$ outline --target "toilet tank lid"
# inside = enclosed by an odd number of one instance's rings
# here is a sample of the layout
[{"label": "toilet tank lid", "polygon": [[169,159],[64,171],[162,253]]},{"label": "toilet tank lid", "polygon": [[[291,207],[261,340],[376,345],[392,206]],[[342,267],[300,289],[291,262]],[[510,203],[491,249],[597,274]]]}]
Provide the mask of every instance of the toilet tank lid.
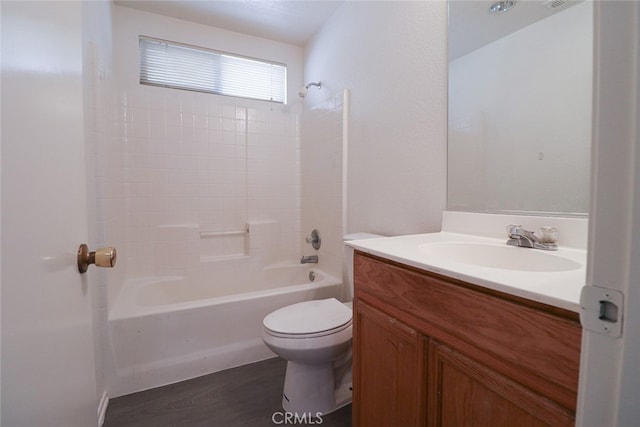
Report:
[{"label": "toilet tank lid", "polygon": [[352,233],[348,234],[343,237],[343,241],[360,240],[368,239],[386,237],[378,234],[362,232],[357,232],[359,233]]},{"label": "toilet tank lid", "polygon": [[329,299],[308,301],[287,306],[277,310],[266,316],[263,321],[264,326],[268,329],[277,333],[292,334],[308,334],[326,331],[337,328],[349,322],[352,317],[352,311],[334,297]]}]

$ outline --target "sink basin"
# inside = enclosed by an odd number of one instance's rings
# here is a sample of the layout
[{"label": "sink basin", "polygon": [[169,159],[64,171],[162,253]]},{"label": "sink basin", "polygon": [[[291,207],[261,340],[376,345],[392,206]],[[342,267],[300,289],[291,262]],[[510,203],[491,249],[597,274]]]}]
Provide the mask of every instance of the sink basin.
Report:
[{"label": "sink basin", "polygon": [[535,272],[560,272],[578,269],[583,265],[578,262],[553,253],[545,252],[540,250],[516,247],[506,245],[502,246],[479,243],[453,242],[434,242],[420,245],[419,250],[432,261],[453,262],[461,264],[507,270],[513,270]]}]

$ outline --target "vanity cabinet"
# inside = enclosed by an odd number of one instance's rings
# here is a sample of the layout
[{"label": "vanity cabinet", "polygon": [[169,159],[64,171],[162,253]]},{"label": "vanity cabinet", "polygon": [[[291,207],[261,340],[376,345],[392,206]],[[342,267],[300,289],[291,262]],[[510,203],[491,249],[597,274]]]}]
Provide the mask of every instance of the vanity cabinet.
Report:
[{"label": "vanity cabinet", "polygon": [[356,251],[354,259],[354,362],[353,416],[354,426],[366,427],[455,426],[574,426],[578,379],[581,331],[577,313],[445,277]]}]

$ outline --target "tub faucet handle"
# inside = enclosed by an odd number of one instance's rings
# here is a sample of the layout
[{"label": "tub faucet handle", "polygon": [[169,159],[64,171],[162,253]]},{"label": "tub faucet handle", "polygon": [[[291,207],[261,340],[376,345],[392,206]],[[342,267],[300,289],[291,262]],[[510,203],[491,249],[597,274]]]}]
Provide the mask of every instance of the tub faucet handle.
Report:
[{"label": "tub faucet handle", "polygon": [[319,233],[317,229],[313,229],[315,230],[312,230],[311,235],[306,237],[305,240],[306,243],[311,244],[314,249],[317,250],[320,248],[321,244],[321,239],[319,235]]}]

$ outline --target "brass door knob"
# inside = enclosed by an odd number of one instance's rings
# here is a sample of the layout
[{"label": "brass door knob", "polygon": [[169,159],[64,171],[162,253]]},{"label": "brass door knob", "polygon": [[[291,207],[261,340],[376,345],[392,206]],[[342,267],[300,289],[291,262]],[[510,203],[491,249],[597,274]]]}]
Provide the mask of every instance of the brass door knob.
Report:
[{"label": "brass door knob", "polygon": [[90,252],[86,244],[81,244],[77,253],[77,261],[78,269],[81,274],[86,272],[89,265],[94,264],[99,267],[111,268],[115,266],[117,257],[115,248],[111,247],[101,248],[93,252]]}]

